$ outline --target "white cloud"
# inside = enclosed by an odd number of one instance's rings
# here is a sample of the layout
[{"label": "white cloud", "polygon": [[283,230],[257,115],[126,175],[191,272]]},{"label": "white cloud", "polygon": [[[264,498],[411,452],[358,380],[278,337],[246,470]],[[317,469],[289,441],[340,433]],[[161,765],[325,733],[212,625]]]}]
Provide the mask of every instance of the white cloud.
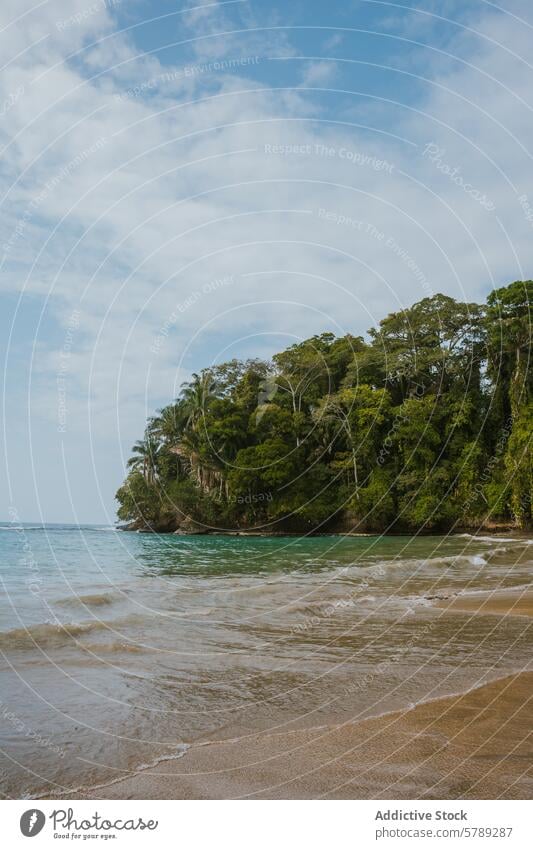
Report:
[{"label": "white cloud", "polygon": [[[106,6],[62,29],[56,26],[65,9],[58,3],[39,7],[0,35],[9,64],[0,82],[0,103],[21,86],[24,91],[0,121],[0,141],[4,147],[0,187],[7,194],[0,223],[0,245],[9,245],[3,266],[4,288],[37,300],[58,330],[35,332],[38,353],[31,390],[35,422],[57,423],[57,373],[71,312],[81,312],[65,372],[72,464],[79,463],[75,435],[92,434],[109,494],[106,466],[118,440],[125,449],[140,430],[147,411],[173,395],[188,372],[215,358],[226,347],[233,355],[255,349],[265,350],[324,329],[361,333],[390,311],[439,290],[469,299],[482,298],[489,285],[527,275],[531,262],[531,229],[517,198],[525,193],[533,200],[529,139],[532,71],[520,57],[528,57],[529,30],[513,18],[490,11],[476,21],[481,37],[462,31],[447,48],[462,59],[428,65],[425,73],[434,79],[415,111],[383,104],[375,112],[376,130],[360,128],[357,111],[325,110],[315,96],[296,91],[268,90],[256,80],[253,66],[209,68],[190,76],[179,75],[185,64],[162,66],[156,56],[141,56],[129,35],[114,34],[113,15]],[[259,55],[266,68],[268,55],[292,54],[286,38],[274,51],[272,34],[197,41],[191,56],[208,64],[230,57]],[[314,61],[300,66],[307,85],[328,85],[336,63]],[[228,20],[229,10],[205,11],[200,24],[211,32]],[[155,337],[175,313],[176,318],[157,356],[150,351]],[[4,23],[21,13],[20,3],[9,2],[1,9]],[[496,205],[491,213],[472,196],[476,189]],[[233,284],[205,292],[206,285],[231,275]],[[438,162],[423,154],[430,142],[443,151]],[[66,57],[101,37],[107,38],[71,60]],[[71,16],[83,12],[84,0],[68,6]],[[15,55],[36,40],[37,45],[17,59]]]},{"label": "white cloud", "polygon": [[302,75],[302,85],[307,86],[325,86],[335,78],[336,74],[336,66],[334,62],[330,61],[315,61],[307,64]]},{"label": "white cloud", "polygon": [[335,33],[324,40],[323,45],[323,50],[326,52],[334,50],[343,43],[344,37],[342,33]]}]

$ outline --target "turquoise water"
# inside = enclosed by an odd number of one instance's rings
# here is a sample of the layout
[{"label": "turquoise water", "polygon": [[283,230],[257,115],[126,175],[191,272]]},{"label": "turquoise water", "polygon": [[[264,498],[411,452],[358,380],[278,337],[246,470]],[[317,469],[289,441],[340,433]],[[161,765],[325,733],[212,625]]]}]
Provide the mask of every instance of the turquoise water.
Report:
[{"label": "turquoise water", "polygon": [[434,596],[530,585],[533,569],[531,541],[517,537],[355,537],[273,538],[126,534],[110,528],[0,524],[0,693],[0,789],[5,796],[34,796],[112,781],[154,762],[182,756],[191,743],[250,730],[313,726],[335,717],[359,719],[474,685],[522,667],[532,654],[528,619],[444,613],[433,605]]}]

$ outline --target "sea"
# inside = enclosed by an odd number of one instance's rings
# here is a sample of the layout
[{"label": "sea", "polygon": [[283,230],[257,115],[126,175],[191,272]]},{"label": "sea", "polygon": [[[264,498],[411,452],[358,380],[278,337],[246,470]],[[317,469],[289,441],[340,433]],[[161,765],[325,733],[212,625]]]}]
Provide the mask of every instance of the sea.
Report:
[{"label": "sea", "polygon": [[126,533],[113,527],[2,523],[0,527],[0,789],[4,798],[35,798],[67,794],[112,783],[165,760],[185,757],[190,745],[256,732],[316,727],[335,720],[356,721],[466,690],[525,668],[532,655],[531,620],[518,616],[496,616],[446,611],[435,604],[462,594],[532,586],[533,541],[517,534],[425,536],[312,536],[306,537],[190,536]]}]

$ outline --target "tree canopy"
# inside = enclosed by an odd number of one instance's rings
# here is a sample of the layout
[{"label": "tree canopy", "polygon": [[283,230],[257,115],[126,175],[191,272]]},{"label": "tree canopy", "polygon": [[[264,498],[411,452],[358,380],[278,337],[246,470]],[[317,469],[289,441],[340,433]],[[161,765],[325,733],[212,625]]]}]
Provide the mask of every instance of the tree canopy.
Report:
[{"label": "tree canopy", "polygon": [[441,293],[385,317],[367,338],[321,333],[274,355],[271,361],[235,360],[202,370],[182,386],[180,396],[149,419],[144,437],[134,445],[126,479],[117,493],[119,519],[163,530],[174,530],[186,519],[211,530],[258,529],[267,532],[333,531],[347,521],[354,530],[439,530],[506,522],[522,528],[531,527],[533,383],[531,365],[531,311],[533,281],[518,281],[490,293],[486,305],[459,302]]}]

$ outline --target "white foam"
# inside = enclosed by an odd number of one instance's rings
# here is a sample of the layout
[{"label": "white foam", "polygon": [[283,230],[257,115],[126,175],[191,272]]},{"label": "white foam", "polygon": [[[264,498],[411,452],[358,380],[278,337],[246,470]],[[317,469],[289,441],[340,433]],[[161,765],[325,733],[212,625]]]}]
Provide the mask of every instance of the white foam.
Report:
[{"label": "white foam", "polygon": [[[190,744],[182,743],[175,747],[178,751],[161,756],[148,763],[142,763],[133,770],[123,770],[123,774],[113,779],[97,784],[85,785],[81,785],[75,788],[69,788],[65,795],[69,797],[77,793],[86,792],[107,787],[134,777],[148,769],[154,768],[164,761],[175,760],[179,759],[185,755],[187,751],[191,748]],[[35,799],[48,798],[49,792],[41,794],[27,797]],[[86,759],[82,759],[87,763],[100,766],[100,765]]]},{"label": "white foam", "polygon": [[531,545],[533,542],[533,540],[529,539],[520,538],[504,537],[488,536],[476,535],[466,533],[458,535],[464,538],[468,538],[476,541],[485,542],[504,542],[521,543],[525,545]]}]

